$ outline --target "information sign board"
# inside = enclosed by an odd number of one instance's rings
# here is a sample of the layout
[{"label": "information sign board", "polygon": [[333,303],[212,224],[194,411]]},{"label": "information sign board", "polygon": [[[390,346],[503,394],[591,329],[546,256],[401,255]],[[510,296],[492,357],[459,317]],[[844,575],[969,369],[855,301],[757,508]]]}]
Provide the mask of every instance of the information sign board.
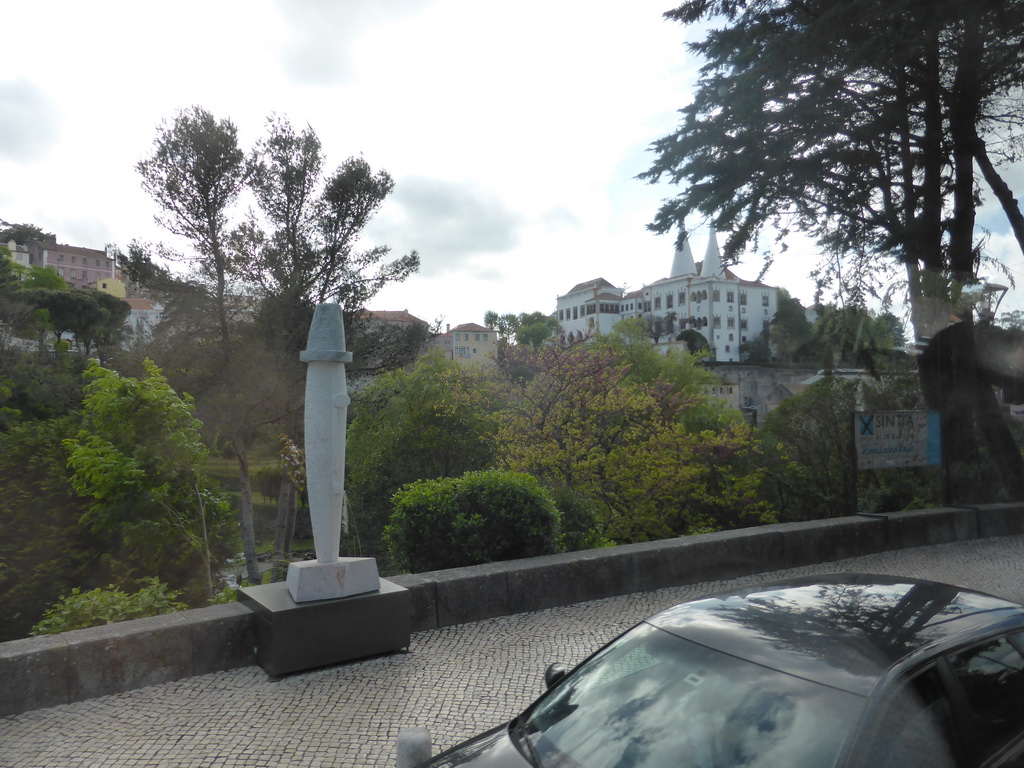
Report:
[{"label": "information sign board", "polygon": [[854,434],[857,465],[859,469],[873,469],[933,465],[942,464],[940,414],[936,411],[873,411],[875,412],[854,412]]}]

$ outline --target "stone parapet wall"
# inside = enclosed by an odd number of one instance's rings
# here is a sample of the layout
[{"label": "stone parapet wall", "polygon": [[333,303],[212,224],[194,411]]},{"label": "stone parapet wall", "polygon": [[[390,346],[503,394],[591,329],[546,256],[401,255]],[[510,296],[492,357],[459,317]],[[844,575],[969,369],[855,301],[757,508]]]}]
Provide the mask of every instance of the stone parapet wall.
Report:
[{"label": "stone parapet wall", "polygon": [[[394,577],[390,580],[410,590],[413,632],[670,586],[727,579],[892,550],[1024,533],[1024,503],[945,508],[776,525]],[[72,702],[255,663],[255,614],[240,602],[0,644],[0,716]]]}]

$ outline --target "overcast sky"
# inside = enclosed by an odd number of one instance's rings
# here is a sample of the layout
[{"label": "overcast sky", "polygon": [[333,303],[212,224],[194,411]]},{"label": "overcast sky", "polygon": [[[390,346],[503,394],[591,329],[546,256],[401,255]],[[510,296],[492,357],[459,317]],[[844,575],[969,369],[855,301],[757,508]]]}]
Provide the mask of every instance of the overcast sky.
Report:
[{"label": "overcast sky", "polygon": [[[383,292],[369,304],[372,309],[408,310],[427,321],[482,322],[483,312],[553,312],[556,298],[577,283],[601,276],[628,290],[667,276],[674,242],[644,229],[671,187],[651,187],[633,178],[650,165],[649,144],[675,128],[678,108],[686,103],[697,65],[684,51],[688,30],[661,17],[672,0],[633,0],[616,4],[561,0],[497,3],[478,0],[181,0],[173,3],[36,1],[1,6],[7,45],[0,76],[0,219],[53,230],[60,242],[95,248],[141,240],[181,245],[152,222],[157,207],[142,191],[134,165],[149,153],[158,123],[195,104],[234,121],[247,148],[263,134],[266,117],[274,112],[317,131],[332,168],[354,154],[394,176],[396,189],[367,231],[366,246],[386,244],[397,254],[418,250],[422,264],[419,274]],[[765,281],[785,286],[807,303],[813,291],[803,277],[814,265],[804,250],[779,259]],[[1024,263],[1006,234],[993,236],[991,251],[1024,276]],[[762,263],[752,256],[734,269],[743,278],[756,279]],[[707,235],[702,228],[691,241],[698,261],[703,256]],[[1006,232],[997,216],[981,220]],[[1002,309],[1020,304],[1014,295]]]}]

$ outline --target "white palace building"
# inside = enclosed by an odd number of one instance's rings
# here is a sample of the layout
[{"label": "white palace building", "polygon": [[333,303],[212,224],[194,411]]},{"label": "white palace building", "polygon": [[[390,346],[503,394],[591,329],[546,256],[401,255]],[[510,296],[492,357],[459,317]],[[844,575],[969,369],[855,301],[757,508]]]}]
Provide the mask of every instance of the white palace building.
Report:
[{"label": "white palace building", "polygon": [[598,333],[608,333],[622,318],[644,317],[661,330],[660,344],[670,346],[684,343],[675,341],[682,331],[693,330],[702,335],[707,342],[711,359],[720,362],[741,362],[740,346],[766,332],[777,310],[777,288],[755,281],[742,280],[723,265],[716,235],[712,230],[703,263],[695,264],[688,240],[675,252],[670,275],[629,293],[600,278],[578,284],[567,293],[558,297],[556,314],[564,343],[570,343]]}]

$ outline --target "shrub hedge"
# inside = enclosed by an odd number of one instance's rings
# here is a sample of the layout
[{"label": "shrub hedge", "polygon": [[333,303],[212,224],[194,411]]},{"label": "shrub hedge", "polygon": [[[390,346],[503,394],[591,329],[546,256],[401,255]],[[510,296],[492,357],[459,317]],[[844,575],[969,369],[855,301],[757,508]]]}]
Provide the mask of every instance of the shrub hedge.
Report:
[{"label": "shrub hedge", "polygon": [[384,536],[394,562],[400,567],[415,572],[434,570],[549,554],[559,551],[561,539],[560,514],[550,493],[529,474],[497,471],[468,472],[460,477],[417,481],[403,486],[392,498],[393,510]]}]

